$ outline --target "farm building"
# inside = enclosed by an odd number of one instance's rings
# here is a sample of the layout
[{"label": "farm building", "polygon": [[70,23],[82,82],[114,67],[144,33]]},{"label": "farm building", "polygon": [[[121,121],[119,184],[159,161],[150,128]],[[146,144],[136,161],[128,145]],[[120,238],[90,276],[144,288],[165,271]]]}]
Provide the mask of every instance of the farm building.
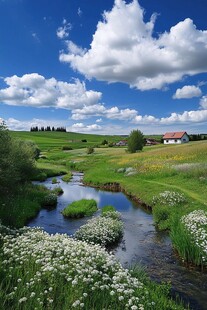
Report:
[{"label": "farm building", "polygon": [[127,140],[122,140],[118,142],[117,141],[116,146],[127,146]]},{"label": "farm building", "polygon": [[167,132],[169,133],[165,133],[164,137],[163,135],[163,140],[164,144],[178,144],[185,143],[189,142],[189,137],[187,133],[185,132]]}]

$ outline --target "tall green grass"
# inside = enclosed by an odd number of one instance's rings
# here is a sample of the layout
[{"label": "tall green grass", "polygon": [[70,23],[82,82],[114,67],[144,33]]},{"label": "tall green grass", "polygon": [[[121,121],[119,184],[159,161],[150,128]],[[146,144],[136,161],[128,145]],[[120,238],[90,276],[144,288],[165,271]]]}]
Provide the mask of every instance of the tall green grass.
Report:
[{"label": "tall green grass", "polygon": [[201,266],[202,264],[202,254],[198,247],[197,246],[184,225],[181,221],[181,216],[177,214],[171,219],[171,229],[170,234],[173,244],[183,261],[190,263],[196,264],[197,266]]},{"label": "tall green grass", "polygon": [[50,192],[46,187],[38,185],[29,184],[19,189],[18,194],[13,197],[8,197],[4,200],[0,199],[0,217],[2,224],[18,228],[24,226],[27,222],[27,221],[36,216],[39,211],[40,211],[41,207],[45,206],[48,200],[47,198]]},{"label": "tall green grass", "polygon": [[97,202],[93,199],[80,199],[82,200],[75,201],[68,205],[62,212],[62,213],[65,217],[76,218],[80,218],[85,216],[89,216],[91,215],[98,210],[97,206]]}]

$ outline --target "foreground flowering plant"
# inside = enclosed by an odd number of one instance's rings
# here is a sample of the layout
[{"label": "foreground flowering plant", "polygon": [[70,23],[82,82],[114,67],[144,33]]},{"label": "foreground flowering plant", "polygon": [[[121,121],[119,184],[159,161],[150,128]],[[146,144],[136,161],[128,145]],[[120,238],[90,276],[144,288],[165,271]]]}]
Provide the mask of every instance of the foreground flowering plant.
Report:
[{"label": "foreground flowering plant", "polygon": [[[84,242],[75,240],[65,235],[56,234],[51,236],[45,232],[38,229],[30,229],[24,228],[15,235],[1,235],[1,239],[3,243],[1,258],[4,258],[1,265],[8,282],[10,278],[10,284],[4,300],[4,308],[10,305],[9,309],[65,309],[64,305],[69,309],[77,308],[92,309],[95,302],[103,302],[102,306],[96,309],[122,309],[123,304],[125,309],[144,309],[143,302],[145,305],[147,295],[143,284],[137,279],[131,276],[129,271],[122,268],[112,255],[109,254],[103,249],[99,245],[91,246]],[[153,308],[153,301],[148,302],[152,302],[149,309]],[[57,299],[54,298],[56,294]]]},{"label": "foreground flowering plant", "polygon": [[120,220],[120,213],[116,211],[110,211],[112,212],[108,212],[102,216],[97,217],[90,220],[84,225],[80,227],[80,228],[75,234],[75,238],[91,243],[98,244],[105,246],[112,244],[116,242],[122,237],[123,233],[123,225],[121,221]]},{"label": "foreground flowering plant", "polygon": [[166,191],[162,192],[158,195],[153,197],[152,203],[155,205],[155,204],[164,205],[174,206],[186,202],[186,199],[184,195],[180,193],[172,191]]},{"label": "foreground flowering plant", "polygon": [[181,221],[184,225],[190,235],[191,238],[194,244],[200,251],[202,264],[207,265],[207,212],[206,212],[202,210],[196,210],[186,215],[181,218]]},{"label": "foreground flowering plant", "polygon": [[127,309],[136,310],[151,309],[160,310],[175,309],[184,310],[183,306],[177,304],[167,296],[168,290],[162,286],[154,286],[150,283],[148,288],[134,271],[125,270],[112,254],[110,254],[98,245],[90,245],[85,242],[76,240],[64,234],[60,234],[50,235],[38,228],[24,228],[17,231],[5,229],[0,225],[0,272],[1,276],[0,289],[0,299],[1,309],[20,310],[43,310],[47,309],[54,310],[60,309],[63,310],[74,309],[97,310],[103,309],[112,310],[123,310]]}]

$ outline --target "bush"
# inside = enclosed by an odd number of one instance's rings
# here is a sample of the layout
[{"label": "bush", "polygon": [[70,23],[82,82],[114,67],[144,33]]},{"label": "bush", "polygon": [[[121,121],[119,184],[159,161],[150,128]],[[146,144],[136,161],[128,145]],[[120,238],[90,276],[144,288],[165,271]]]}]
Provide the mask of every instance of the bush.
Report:
[{"label": "bush", "polygon": [[64,181],[65,182],[69,182],[71,180],[72,176],[72,174],[70,173],[67,174],[62,177],[63,182]]},{"label": "bush", "polygon": [[154,207],[153,208],[153,216],[155,224],[157,225],[159,229],[163,230],[165,229],[169,229],[170,227],[170,221],[169,221],[171,214],[172,211],[171,210],[168,206],[162,205],[158,205]]},{"label": "bush", "polygon": [[155,204],[164,205],[173,206],[185,203],[186,201],[186,199],[184,195],[178,192],[169,191],[165,191],[156,196],[153,196],[153,201],[152,201],[155,206]]},{"label": "bush", "polygon": [[88,221],[88,223],[80,227],[80,229],[75,233],[75,237],[79,240],[82,240],[91,243],[99,244],[103,246],[107,246],[115,243],[122,237],[123,233],[123,226],[122,222],[116,219],[114,219],[110,217],[97,217]]},{"label": "bush", "polygon": [[68,205],[62,212],[62,213],[65,217],[74,218],[80,218],[86,216],[90,216],[95,212],[97,211],[97,202],[93,199],[88,200],[86,199],[80,199],[82,200],[75,201]]},{"label": "bush", "polygon": [[101,210],[101,213],[103,217],[106,213],[110,212],[115,211],[116,211],[115,207],[111,205],[106,205],[108,206],[104,206]]},{"label": "bush", "polygon": [[93,147],[89,147],[88,149],[87,147],[87,154],[91,154],[94,153],[94,148]]},{"label": "bush", "polygon": [[42,203],[42,207],[51,208],[56,207],[57,203],[57,198],[56,194],[52,193],[48,193],[50,194],[46,195]]},{"label": "bush", "polygon": [[87,140],[85,139],[80,140],[83,142],[87,142]]},{"label": "bush", "polygon": [[60,187],[56,187],[52,190],[52,194],[53,193],[58,196],[64,193],[63,189]]},{"label": "bush", "polygon": [[32,178],[32,179],[36,181],[44,182],[47,178],[47,174],[45,172],[41,172],[37,174]]},{"label": "bush", "polygon": [[63,152],[65,150],[73,150],[73,148],[69,146],[63,146],[62,148]]},{"label": "bush", "polygon": [[105,138],[101,143],[101,145],[107,145],[108,143],[108,142]]},{"label": "bush", "polygon": [[0,194],[6,196],[14,194],[14,191],[18,192],[18,187],[27,182],[30,181],[31,175],[34,170],[35,166],[36,148],[35,150],[34,145],[29,142],[17,139],[11,138],[10,134],[5,125],[0,123],[0,185]]},{"label": "bush", "polygon": [[58,183],[57,179],[58,178],[54,177],[52,179],[52,184],[54,184]]}]

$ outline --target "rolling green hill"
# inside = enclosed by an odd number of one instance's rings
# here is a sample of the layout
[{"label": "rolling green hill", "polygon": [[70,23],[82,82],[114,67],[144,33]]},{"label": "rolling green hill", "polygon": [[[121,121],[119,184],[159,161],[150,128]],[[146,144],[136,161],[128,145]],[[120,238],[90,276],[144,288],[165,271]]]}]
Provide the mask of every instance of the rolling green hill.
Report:
[{"label": "rolling green hill", "polygon": [[[93,147],[101,144],[103,140],[107,140],[109,144],[110,143],[118,142],[120,140],[126,139],[126,137],[120,136],[97,135],[91,134],[85,134],[69,132],[38,131],[38,132],[15,131],[11,131],[11,134],[13,137],[28,140],[32,140],[40,147],[41,151],[47,151],[48,149],[55,148],[62,149],[63,146],[68,146],[74,149],[83,148],[91,146]],[[87,142],[83,142],[84,139]]]}]

